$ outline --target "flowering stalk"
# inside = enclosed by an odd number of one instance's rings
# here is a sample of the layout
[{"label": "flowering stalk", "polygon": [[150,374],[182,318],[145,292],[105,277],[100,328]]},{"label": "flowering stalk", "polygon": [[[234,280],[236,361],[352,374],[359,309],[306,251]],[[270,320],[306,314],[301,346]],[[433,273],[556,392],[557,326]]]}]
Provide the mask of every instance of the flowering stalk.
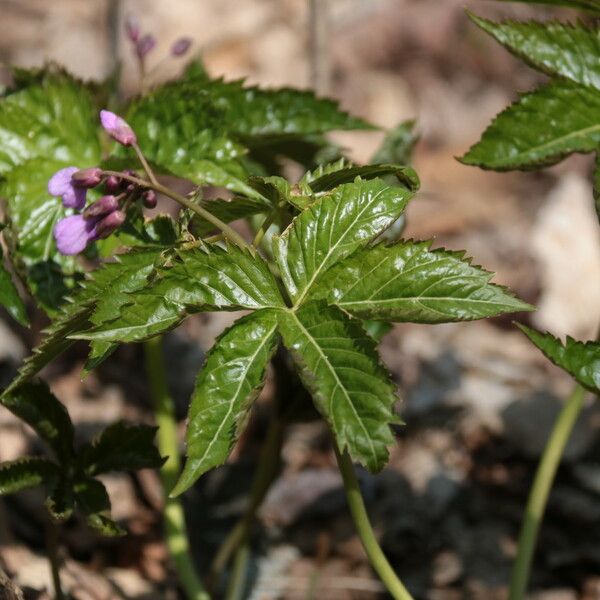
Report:
[{"label": "flowering stalk", "polygon": [[113,175],[131,182],[144,188],[151,189],[168,197],[180,204],[182,206],[194,212],[204,219],[208,221],[223,232],[225,236],[229,238],[242,248],[254,253],[251,247],[235,230],[205,209],[184,196],[177,193],[158,182],[154,183],[148,181],[134,176],[110,170],[102,172],[108,176]]}]

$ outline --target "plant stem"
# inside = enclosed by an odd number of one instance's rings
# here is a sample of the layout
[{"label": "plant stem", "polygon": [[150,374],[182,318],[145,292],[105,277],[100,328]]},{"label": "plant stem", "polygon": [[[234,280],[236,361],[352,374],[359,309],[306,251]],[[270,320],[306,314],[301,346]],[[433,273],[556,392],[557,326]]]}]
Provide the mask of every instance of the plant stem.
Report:
[{"label": "plant stem", "polygon": [[252,243],[253,248],[258,248],[267,231],[274,221],[277,215],[277,210],[273,209],[267,216],[258,230]]},{"label": "plant stem", "polygon": [[60,562],[58,548],[58,529],[56,524],[49,516],[46,521],[46,543],[51,572],[55,594],[55,600],[66,600],[62,590],[60,578]]},{"label": "plant stem", "polygon": [[102,172],[106,175],[113,175],[121,179],[127,180],[140,186],[154,190],[170,198],[198,215],[208,221],[221,231],[241,248],[245,249],[252,253],[255,251],[235,230],[205,209],[184,196],[177,193],[159,183],[153,183],[146,180],[117,171],[106,170]]},{"label": "plant stem", "polygon": [[532,561],[540,527],[547,503],[550,491],[563,453],[573,428],[582,409],[585,396],[585,391],[581,386],[577,385],[567,400],[557,419],[541,459],[529,497],[519,538],[517,556],[513,569],[511,581],[509,600],[523,600],[529,579]]},{"label": "plant stem", "polygon": [[244,542],[239,548],[236,554],[231,577],[228,588],[226,593],[225,600],[243,600],[243,593],[245,588],[247,575],[248,565],[250,557],[250,551],[248,543]]},{"label": "plant stem", "polygon": [[132,146],[141,164],[153,185],[158,185],[159,183],[154,174],[150,166],[137,143],[133,143]]},{"label": "plant stem", "polygon": [[251,490],[249,504],[243,516],[234,527],[218,550],[210,568],[209,581],[214,582],[218,576],[226,566],[234,552],[244,545],[256,516],[256,512],[262,502],[277,471],[283,427],[282,423],[278,415],[274,413],[271,419],[266,438],[264,442]]},{"label": "plant stem", "polygon": [[146,366],[155,408],[155,414],[158,427],[157,441],[160,454],[168,457],[160,471],[165,501],[164,516],[166,542],[180,580],[189,600],[210,600],[196,573],[191,557],[183,508],[180,498],[171,498],[168,493],[176,483],[180,469],[180,462],[174,404],[168,390],[165,368],[162,351],[162,337],[158,336],[145,342],[145,350]]},{"label": "plant stem", "polygon": [[386,558],[377,540],[369,520],[351,459],[346,452],[342,454],[334,443],[338,465],[342,476],[347,499],[351,514],[363,546],[372,566],[392,596],[397,600],[412,600],[412,597],[397,576]]}]

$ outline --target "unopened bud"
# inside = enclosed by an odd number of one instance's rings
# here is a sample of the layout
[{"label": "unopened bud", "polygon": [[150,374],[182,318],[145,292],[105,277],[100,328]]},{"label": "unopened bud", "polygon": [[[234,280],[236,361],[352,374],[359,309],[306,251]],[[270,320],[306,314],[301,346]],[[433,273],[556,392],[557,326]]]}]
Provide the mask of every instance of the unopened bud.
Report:
[{"label": "unopened bud", "polygon": [[127,122],[120,116],[108,110],[100,110],[100,120],[103,128],[111,137],[121,144],[127,146],[137,143],[137,139],[133,130]]},{"label": "unopened bud", "polygon": [[192,43],[191,39],[186,37],[182,37],[175,41],[171,47],[171,54],[174,56],[180,56],[185,54],[189,49]]},{"label": "unopened bud", "polygon": [[139,40],[140,33],[140,29],[139,22],[136,16],[131,14],[126,16],[125,23],[125,29],[129,40],[135,43]]},{"label": "unopened bud", "polygon": [[155,208],[157,205],[157,196],[155,190],[148,190],[143,193],[142,200],[144,207],[151,209]]},{"label": "unopened bud", "polygon": [[73,184],[79,187],[86,188],[92,188],[98,185],[102,179],[102,170],[97,167],[89,168],[76,171],[71,177]]},{"label": "unopened bud", "polygon": [[112,194],[118,192],[121,188],[121,181],[118,177],[114,175],[110,175],[110,176],[106,178],[104,184],[106,191]]},{"label": "unopened bud", "polygon": [[95,230],[96,236],[99,239],[104,239],[110,235],[124,223],[126,216],[124,212],[120,210],[116,210],[108,215],[97,223]]},{"label": "unopened bud", "polygon": [[148,34],[139,39],[136,45],[136,50],[137,54],[140,59],[144,58],[146,55],[152,51],[156,44],[156,38],[150,34]]},{"label": "unopened bud", "polygon": [[116,211],[119,207],[119,203],[116,197],[112,195],[106,195],[90,205],[84,210],[83,215],[85,219],[90,219],[103,216]]}]

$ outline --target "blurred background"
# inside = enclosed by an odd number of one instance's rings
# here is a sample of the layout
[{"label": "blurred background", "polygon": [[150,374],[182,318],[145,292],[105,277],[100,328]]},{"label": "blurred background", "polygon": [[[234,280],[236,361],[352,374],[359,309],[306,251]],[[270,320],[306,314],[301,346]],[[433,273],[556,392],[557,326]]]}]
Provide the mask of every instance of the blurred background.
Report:
[{"label": "blurred background", "polygon": [[[545,172],[496,174],[461,165],[454,157],[464,153],[498,111],[542,79],[475,28],[464,9],[493,18],[576,18],[569,10],[529,7],[482,0],[331,0],[327,1],[329,80],[323,88],[347,109],[386,129],[414,117],[420,137],[413,160],[422,181],[422,191],[409,207],[405,237],[435,238],[435,246],[464,249],[539,311],[522,319],[558,334],[588,339],[597,327],[600,302],[600,236],[592,205],[589,157],[575,157]],[[512,325],[509,317],[486,322],[438,326],[397,325],[382,341],[382,355],[399,386],[404,427],[400,429],[389,469],[378,476],[359,473],[375,526],[393,564],[418,599],[504,598],[523,507],[536,463],[571,381],[540,355]],[[263,86],[311,87],[308,0],[95,0],[0,0],[0,60],[7,65],[38,66],[52,59],[83,78],[102,79],[120,62],[123,93],[136,94],[139,85],[134,59],[122,28],[126,14],[134,14],[159,43],[148,58],[155,83],[177,76],[191,55],[163,61],[175,39],[189,35],[211,75],[238,78]],[[302,423],[289,427],[283,451],[283,468],[264,505],[252,550],[252,579],[247,598],[342,600],[386,597],[368,565],[348,515],[327,432],[321,423]],[[113,514],[131,533],[119,541],[101,539],[75,519],[63,528],[64,583],[76,599],[176,598],[176,588],[161,535],[160,489],[155,472],[104,477],[113,502]],[[600,408],[590,402],[577,426],[552,495],[537,554],[532,583],[536,600],[600,599]],[[152,420],[139,348],[122,348],[97,372],[80,381],[83,351],[77,348],[47,369],[45,375],[68,408],[83,442],[113,419]],[[258,415],[228,465],[205,477],[185,498],[197,564],[205,565],[244,507],[261,437],[260,403],[269,401],[269,384],[259,401]],[[31,598],[46,598],[51,581],[43,554],[43,509],[36,489],[0,501],[0,563]],[[183,419],[194,376],[215,336],[236,317],[221,314],[196,316],[167,338],[174,392]],[[0,323],[0,380],[4,385],[35,341],[4,318]],[[30,432],[5,410],[0,410],[0,460],[16,459],[36,443]],[[381,142],[384,132],[349,132],[333,136],[357,162],[367,161]]]}]

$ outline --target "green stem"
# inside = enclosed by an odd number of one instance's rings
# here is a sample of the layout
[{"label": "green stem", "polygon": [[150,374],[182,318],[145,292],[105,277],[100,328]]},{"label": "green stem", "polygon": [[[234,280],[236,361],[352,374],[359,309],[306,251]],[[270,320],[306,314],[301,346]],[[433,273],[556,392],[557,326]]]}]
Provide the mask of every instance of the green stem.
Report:
[{"label": "green stem", "polygon": [[257,232],[252,244],[253,248],[258,248],[267,231],[274,221],[277,215],[278,210],[272,210],[270,214],[268,214]]},{"label": "green stem", "polygon": [[541,459],[529,497],[519,538],[517,556],[513,569],[511,581],[509,600],[523,600],[529,579],[532,561],[540,527],[554,479],[565,448],[573,428],[582,409],[585,396],[585,391],[581,386],[577,385],[567,400],[557,419]]},{"label": "green stem", "polygon": [[232,573],[228,588],[226,593],[225,600],[243,600],[243,594],[246,584],[247,573],[250,556],[250,549],[248,543],[244,542],[237,550],[232,570]]},{"label": "green stem", "polygon": [[144,170],[148,176],[153,185],[158,185],[159,183],[150,166],[142,152],[141,149],[137,143],[133,143],[132,146]]},{"label": "green stem", "polygon": [[271,419],[267,436],[263,445],[259,462],[252,486],[249,504],[244,515],[233,528],[219,549],[213,561],[210,569],[209,580],[214,583],[229,561],[234,552],[245,545],[251,527],[256,517],[256,512],[263,500],[277,472],[283,428],[280,418],[274,413]]},{"label": "green stem", "polygon": [[205,209],[184,196],[177,193],[159,183],[153,183],[146,180],[117,171],[107,170],[102,172],[107,175],[113,175],[121,179],[127,180],[140,186],[154,190],[170,198],[178,203],[182,206],[194,212],[204,219],[208,221],[221,231],[241,248],[245,249],[252,253],[255,251],[235,230]]},{"label": "green stem", "polygon": [[397,576],[386,558],[377,540],[371,525],[369,519],[350,457],[345,451],[342,455],[335,444],[336,459],[342,476],[348,504],[360,539],[371,564],[390,593],[395,600],[412,600],[412,597]]},{"label": "green stem", "polygon": [[165,501],[164,520],[167,546],[187,598],[191,600],[209,600],[210,596],[204,589],[196,574],[190,551],[183,507],[179,498],[170,498],[168,494],[175,484],[179,475],[180,461],[174,404],[168,390],[165,368],[162,351],[162,338],[158,336],[145,342],[146,367],[155,408],[156,421],[158,426],[157,441],[160,454],[168,457],[160,471]]},{"label": "green stem", "polygon": [[46,523],[46,543],[51,572],[55,594],[55,600],[65,600],[65,597],[63,593],[60,578],[60,562],[58,548],[58,529],[56,524],[49,516]]}]

